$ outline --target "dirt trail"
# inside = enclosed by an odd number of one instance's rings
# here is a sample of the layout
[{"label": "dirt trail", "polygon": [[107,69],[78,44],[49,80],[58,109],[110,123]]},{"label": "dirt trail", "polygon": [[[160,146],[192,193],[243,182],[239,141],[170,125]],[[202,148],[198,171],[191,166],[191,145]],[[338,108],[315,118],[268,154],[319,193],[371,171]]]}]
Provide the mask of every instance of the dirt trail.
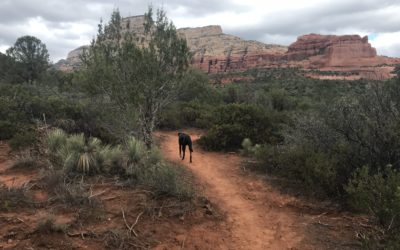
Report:
[{"label": "dirt trail", "polygon": [[[279,192],[261,176],[243,171],[242,164],[242,158],[234,154],[228,154],[202,151],[199,147],[194,147],[193,164],[189,163],[188,159],[180,161],[176,132],[160,132],[156,134],[160,138],[162,151],[168,160],[184,165],[190,169],[203,189],[203,194],[226,215],[226,222],[215,232],[222,241],[215,249],[345,249],[352,249],[357,248],[357,244],[353,238],[354,234],[352,221],[342,216],[333,215],[328,211],[307,211],[307,206],[296,198]],[[196,140],[200,137],[198,131],[191,131],[192,139]]]}]

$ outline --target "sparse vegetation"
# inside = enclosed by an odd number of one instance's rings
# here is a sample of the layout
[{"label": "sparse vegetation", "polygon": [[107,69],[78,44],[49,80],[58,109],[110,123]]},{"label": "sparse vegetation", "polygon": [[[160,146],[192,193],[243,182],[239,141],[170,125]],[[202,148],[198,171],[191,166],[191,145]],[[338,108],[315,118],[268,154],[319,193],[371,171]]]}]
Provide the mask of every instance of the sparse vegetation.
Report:
[{"label": "sparse vegetation", "polygon": [[67,231],[68,225],[62,224],[57,224],[55,221],[54,217],[50,216],[46,218],[45,218],[40,221],[39,222],[36,229],[37,232],[42,234],[57,233],[64,233]]},{"label": "sparse vegetation", "polygon": [[[129,137],[124,145],[111,146],[102,144],[100,140],[96,138],[84,138],[83,134],[73,135],[68,135],[59,128],[49,133],[48,140],[49,156],[57,170],[60,169],[66,174],[72,173],[91,174],[97,173],[110,174],[116,174],[126,178],[133,178],[134,182],[143,185],[148,186],[155,189],[157,193],[170,195],[182,198],[191,198],[194,192],[185,178],[184,171],[165,162],[157,148],[147,149],[143,142],[138,140],[133,137]],[[64,195],[66,190],[74,191],[75,186],[69,186],[67,184],[61,188]],[[75,193],[82,193],[82,191]]]},{"label": "sparse vegetation", "polygon": [[0,211],[8,211],[17,209],[23,207],[29,207],[33,204],[31,204],[31,199],[26,195],[26,191],[25,187],[6,187],[2,185],[0,187]]},{"label": "sparse vegetation", "polygon": [[[290,180],[296,186],[318,198],[334,200],[350,210],[371,215],[379,226],[372,235],[364,235],[365,247],[397,250],[400,244],[400,91],[398,79],[383,82],[318,80],[303,77],[300,69],[287,68],[257,69],[231,75],[249,77],[228,85],[211,85],[210,82],[221,83],[224,75],[208,76],[200,71],[189,69],[190,54],[186,42],[179,37],[173,25],[161,9],[154,19],[151,7],[145,17],[145,39],[139,39],[134,34],[122,33],[121,17],[118,11],[114,11],[108,24],[99,26],[99,33],[83,56],[83,67],[79,72],[64,73],[48,69],[49,57],[46,47],[39,39],[27,36],[19,38],[6,55],[0,54],[0,140],[7,140],[17,157],[9,171],[25,169],[41,171],[42,177],[28,188],[0,186],[0,211],[7,212],[49,204],[77,213],[79,223],[90,223],[93,218],[99,218],[96,210],[103,207],[103,200],[93,193],[91,181],[104,177],[116,188],[134,190],[143,188],[155,199],[166,197],[189,201],[195,196],[190,174],[180,167],[165,161],[153,142],[152,133],[155,129],[181,129],[187,127],[202,128],[205,132],[197,144],[207,150],[239,151],[247,157],[253,157],[258,170]],[[106,246],[112,248],[132,248],[125,230],[116,229],[102,232]],[[39,234],[66,233],[70,226],[56,223],[54,218],[48,217],[35,226]],[[43,191],[50,196],[44,201],[34,202],[28,192]],[[315,70],[310,73],[334,76],[350,76],[354,73]],[[46,147],[44,156],[40,151],[30,154],[37,147]],[[45,145],[41,145],[40,132],[47,135]],[[37,50],[26,50],[26,45],[35,45]],[[106,199],[118,199],[116,194]],[[157,206],[160,215],[163,204]],[[400,71],[397,66],[395,72],[398,76]]]}]

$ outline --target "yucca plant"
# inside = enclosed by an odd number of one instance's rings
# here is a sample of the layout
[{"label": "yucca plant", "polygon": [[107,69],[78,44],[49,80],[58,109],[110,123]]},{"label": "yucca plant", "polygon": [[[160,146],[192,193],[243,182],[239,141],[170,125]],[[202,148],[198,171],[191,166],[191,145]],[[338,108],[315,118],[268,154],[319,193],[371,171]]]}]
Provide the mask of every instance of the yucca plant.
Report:
[{"label": "yucca plant", "polygon": [[104,145],[98,152],[97,157],[98,163],[101,168],[102,171],[110,173],[111,172],[119,172],[122,170],[124,155],[122,148],[118,145],[119,146],[112,147],[109,145]]},{"label": "yucca plant", "polygon": [[84,134],[77,134],[75,135],[71,135],[66,138],[63,145],[62,144],[56,152],[61,160],[63,168],[65,172],[70,172],[74,171],[86,173],[98,170],[97,153],[101,147],[101,141],[96,138],[89,138],[86,143]]},{"label": "yucca plant", "polygon": [[146,148],[143,142],[139,140],[138,141],[135,137],[131,136],[127,140],[125,144],[128,166],[134,164],[132,165],[136,164],[145,157],[146,152]]},{"label": "yucca plant", "polygon": [[48,148],[51,153],[57,153],[61,146],[65,145],[65,143],[67,139],[67,135],[63,130],[59,129],[55,129],[48,134],[47,139]]},{"label": "yucca plant", "polygon": [[60,153],[60,150],[65,144],[68,136],[67,135],[64,131],[60,129],[58,129],[51,131],[47,136],[47,145],[49,157],[50,162],[56,167],[57,167],[61,168],[63,164],[63,159]]}]

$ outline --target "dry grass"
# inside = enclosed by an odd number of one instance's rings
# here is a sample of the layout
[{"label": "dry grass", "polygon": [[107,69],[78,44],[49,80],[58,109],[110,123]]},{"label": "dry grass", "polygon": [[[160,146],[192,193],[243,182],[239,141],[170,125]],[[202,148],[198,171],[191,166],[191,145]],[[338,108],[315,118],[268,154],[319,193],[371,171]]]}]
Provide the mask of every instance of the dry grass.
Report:
[{"label": "dry grass", "polygon": [[39,222],[36,229],[36,232],[43,234],[56,233],[63,233],[67,232],[68,226],[69,225],[63,224],[56,224],[54,217],[50,216],[40,221]]},{"label": "dry grass", "polygon": [[31,199],[27,196],[26,192],[27,192],[25,187],[10,187],[0,186],[0,211],[5,211],[14,210],[17,208],[24,208],[29,207],[33,204],[32,203]]}]

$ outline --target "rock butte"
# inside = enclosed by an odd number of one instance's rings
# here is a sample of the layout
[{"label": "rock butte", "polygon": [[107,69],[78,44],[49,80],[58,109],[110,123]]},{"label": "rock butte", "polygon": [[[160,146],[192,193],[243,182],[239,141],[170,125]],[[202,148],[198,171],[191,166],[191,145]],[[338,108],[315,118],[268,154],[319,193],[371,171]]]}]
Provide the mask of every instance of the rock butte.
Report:
[{"label": "rock butte", "polygon": [[[257,41],[245,40],[235,36],[223,33],[222,28],[216,25],[196,28],[183,28],[177,29],[178,33],[187,40],[188,46],[193,54],[192,65],[208,73],[236,72],[245,71],[249,69],[256,68],[297,67],[307,70],[332,71],[346,74],[328,76],[310,72],[307,76],[327,79],[358,79],[362,78],[380,80],[390,78],[394,76],[392,72],[395,64],[400,64],[400,58],[393,58],[377,55],[376,49],[368,42],[368,37],[361,37],[357,35],[345,35],[341,36],[312,34],[301,36],[292,44],[288,47],[279,45],[265,44]],[[83,50],[89,46],[82,46],[69,53],[66,60],[59,61],[55,66],[61,70],[70,71],[79,68],[81,63],[79,57]],[[143,28],[144,16],[139,16],[123,18],[123,32],[134,32],[139,36],[143,36]],[[125,24],[129,23],[129,27]]]}]

